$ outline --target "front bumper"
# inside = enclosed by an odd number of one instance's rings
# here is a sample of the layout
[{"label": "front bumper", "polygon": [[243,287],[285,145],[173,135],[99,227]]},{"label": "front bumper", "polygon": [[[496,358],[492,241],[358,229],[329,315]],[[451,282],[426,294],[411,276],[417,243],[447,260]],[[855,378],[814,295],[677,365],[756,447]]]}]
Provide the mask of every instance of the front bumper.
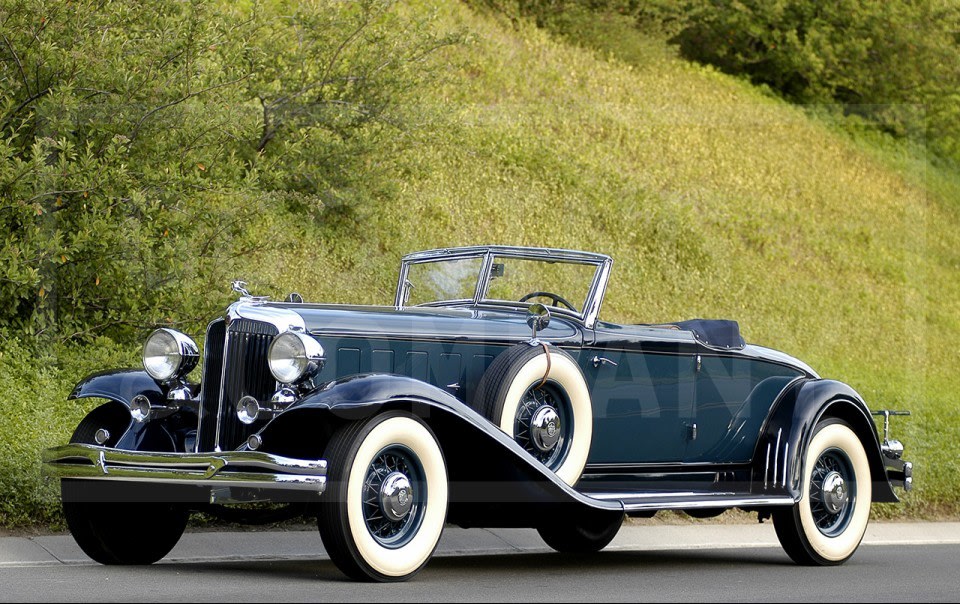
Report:
[{"label": "front bumper", "polygon": [[68,444],[43,451],[43,473],[48,476],[64,479],[145,485],[175,485],[200,488],[209,491],[211,501],[231,499],[230,492],[319,495],[325,490],[327,464],[326,460],[300,460],[255,451],[238,451],[197,454],[128,451],[86,444]]}]

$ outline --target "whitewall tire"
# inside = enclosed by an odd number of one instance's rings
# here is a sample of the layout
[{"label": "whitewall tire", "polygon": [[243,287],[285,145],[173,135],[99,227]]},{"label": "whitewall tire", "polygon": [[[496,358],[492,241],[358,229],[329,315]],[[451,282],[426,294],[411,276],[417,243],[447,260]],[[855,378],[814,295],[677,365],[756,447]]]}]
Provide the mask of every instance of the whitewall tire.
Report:
[{"label": "whitewall tire", "polygon": [[860,545],[868,523],[872,496],[872,480],[868,459],[861,441],[847,424],[837,419],[829,419],[818,424],[804,459],[802,493],[801,500],[792,507],[775,512],[773,518],[778,537],[785,550],[796,563],[807,565],[838,565],[849,559]]},{"label": "whitewall tire", "polygon": [[445,523],[448,498],[447,472],[442,452],[432,431],[417,417],[401,412],[386,412],[366,421],[346,425],[333,435],[327,450],[328,482],[318,520],[321,537],[331,559],[341,571],[355,580],[400,581],[409,579],[425,566],[434,552]]},{"label": "whitewall tire", "polygon": [[552,346],[544,347],[523,343],[506,350],[496,358],[481,378],[473,405],[478,411],[554,472],[562,480],[572,487],[579,479],[587,461],[592,439],[593,414],[590,396],[583,374],[576,362],[569,354]]}]

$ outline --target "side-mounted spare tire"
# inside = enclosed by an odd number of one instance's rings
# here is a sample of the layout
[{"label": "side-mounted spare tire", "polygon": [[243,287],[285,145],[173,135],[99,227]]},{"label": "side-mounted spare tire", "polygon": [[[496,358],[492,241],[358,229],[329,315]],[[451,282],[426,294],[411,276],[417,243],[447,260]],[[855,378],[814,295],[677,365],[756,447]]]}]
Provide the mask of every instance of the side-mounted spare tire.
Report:
[{"label": "side-mounted spare tire", "polygon": [[593,412],[588,388],[582,372],[574,359],[564,351],[547,344],[522,343],[508,349],[496,357],[479,381],[473,405],[478,412],[495,424],[538,460],[554,471],[561,480],[572,486],[579,480],[587,460],[592,440]]}]

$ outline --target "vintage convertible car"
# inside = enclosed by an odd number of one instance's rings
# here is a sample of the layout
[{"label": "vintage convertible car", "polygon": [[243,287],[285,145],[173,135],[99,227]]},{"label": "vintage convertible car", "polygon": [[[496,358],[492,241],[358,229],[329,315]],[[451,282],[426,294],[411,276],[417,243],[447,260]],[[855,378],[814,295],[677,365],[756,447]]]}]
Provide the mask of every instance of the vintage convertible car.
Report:
[{"label": "vintage convertible car", "polygon": [[735,321],[699,320],[657,325],[617,325],[598,319],[613,260],[606,255],[551,249],[487,246],[419,252],[404,257],[393,306],[306,305],[296,293],[283,303],[251,296],[240,281],[233,285],[242,297],[206,327],[200,384],[187,379],[201,358],[193,339],[168,327],[156,330],[145,342],[142,369],[95,373],[78,384],[70,397],[107,399],[81,422],[69,444],[45,451],[44,470],[61,481],[64,515],[77,542],[90,557],[104,564],[143,564],[158,561],[177,544],[192,509],[271,519],[288,506],[317,515],[320,536],[333,562],[348,576],[361,580],[404,581],[429,561],[446,522],[466,527],[533,527],[550,547],[562,552],[598,552],[614,538],[625,516],[651,516],[659,510],[682,510],[700,518],[738,507],[769,517],[786,552],[799,564],[841,564],[856,551],[867,525],[871,501],[898,501],[893,487],[911,488],[913,466],[902,459],[903,446],[888,436],[890,411],[885,411],[882,443],[869,408],[850,386],[820,378],[812,368],[785,354],[743,342]]}]

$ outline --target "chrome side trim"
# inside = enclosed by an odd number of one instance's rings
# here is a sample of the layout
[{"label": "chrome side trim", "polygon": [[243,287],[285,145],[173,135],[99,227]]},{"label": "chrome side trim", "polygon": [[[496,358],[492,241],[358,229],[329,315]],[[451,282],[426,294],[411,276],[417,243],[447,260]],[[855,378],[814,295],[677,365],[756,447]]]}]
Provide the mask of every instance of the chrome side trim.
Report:
[{"label": "chrome side trim", "polygon": [[779,460],[779,456],[780,446],[782,434],[782,428],[779,428],[777,435],[777,439],[774,452],[774,459],[772,480],[771,481],[774,486],[776,486],[777,482]]},{"label": "chrome side trim", "polygon": [[218,486],[264,488],[275,490],[297,490],[323,492],[326,485],[327,462],[295,459],[252,451],[238,451],[209,455],[123,451],[86,444],[70,444],[44,450],[43,455],[43,471],[45,475],[60,478],[98,479],[116,481],[139,481],[164,484],[184,484],[202,486]]},{"label": "chrome side trim", "polygon": [[731,493],[676,492],[655,492],[641,493],[621,492],[619,493],[583,493],[589,497],[603,501],[621,501],[625,512],[634,512],[656,510],[750,507],[791,506],[796,502],[789,496],[746,495]]},{"label": "chrome side trim", "polygon": [[789,442],[785,443],[783,466],[782,479],[782,486],[785,487],[787,486],[787,468],[789,453],[790,446]]},{"label": "chrome side trim", "polygon": [[768,488],[768,481],[770,462],[770,458],[771,448],[772,444],[768,442],[766,452],[766,460],[764,474],[764,489]]},{"label": "chrome side trim", "polygon": [[217,414],[215,426],[214,443],[214,451],[219,453],[221,451],[220,444],[220,437],[222,420],[224,413],[223,409],[225,396],[224,392],[227,372],[227,361],[229,357],[230,347],[230,337],[229,320],[225,326],[225,330],[223,350],[223,356],[221,365],[220,386],[219,386]]}]

